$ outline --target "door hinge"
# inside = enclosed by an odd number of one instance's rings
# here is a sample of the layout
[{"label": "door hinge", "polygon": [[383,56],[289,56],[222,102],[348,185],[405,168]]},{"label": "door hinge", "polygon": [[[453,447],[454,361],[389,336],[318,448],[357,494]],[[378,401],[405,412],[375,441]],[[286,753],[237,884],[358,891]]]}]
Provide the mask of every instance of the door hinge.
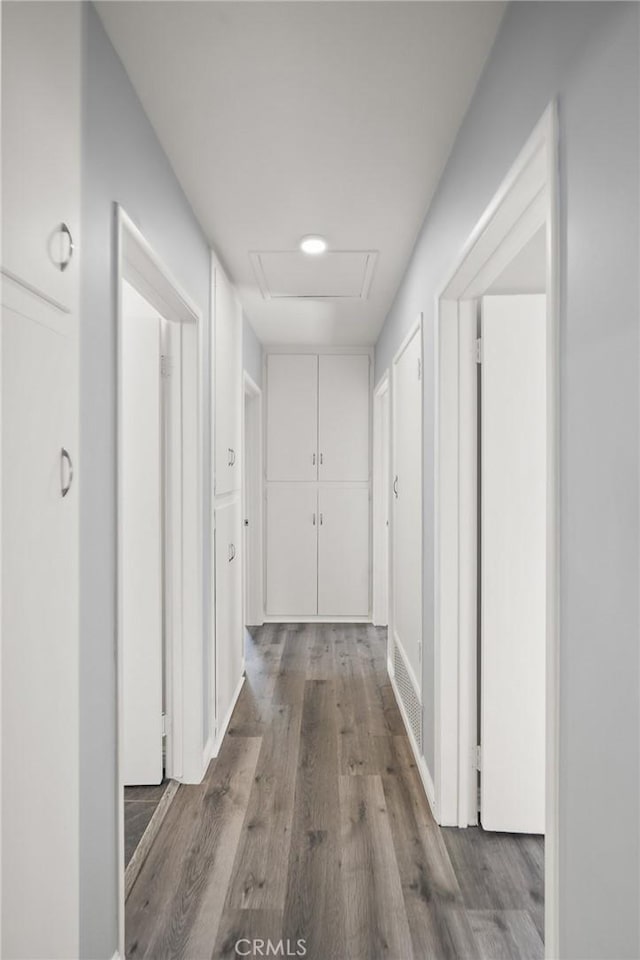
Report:
[{"label": "door hinge", "polygon": [[417,358],[417,376],[418,380],[421,380],[422,367],[422,363],[421,358]]},{"label": "door hinge", "polygon": [[482,767],[482,759],[481,746],[477,745],[474,750],[473,765],[476,770],[481,771]]},{"label": "door hinge", "polygon": [[475,359],[476,363],[481,364],[483,359],[483,342],[481,338],[475,339]]},{"label": "door hinge", "polygon": [[162,377],[167,378],[171,376],[172,370],[172,364],[171,357],[167,355],[161,355],[160,360],[160,371]]},{"label": "door hinge", "polygon": [[162,713],[161,718],[161,725],[162,737],[165,738],[168,732],[168,719],[166,713]]}]

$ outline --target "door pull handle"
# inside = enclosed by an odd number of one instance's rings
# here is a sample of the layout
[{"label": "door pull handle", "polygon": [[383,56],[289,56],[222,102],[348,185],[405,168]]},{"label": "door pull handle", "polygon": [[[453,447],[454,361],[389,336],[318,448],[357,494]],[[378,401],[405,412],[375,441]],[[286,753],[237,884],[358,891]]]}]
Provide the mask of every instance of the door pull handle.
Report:
[{"label": "door pull handle", "polygon": [[396,499],[398,499],[398,475],[396,475],[393,484],[393,491]]},{"label": "door pull handle", "polygon": [[[73,469],[73,464],[70,456],[67,450],[63,447],[61,450],[61,496],[64,498],[69,492],[73,479],[74,474]],[[64,470],[65,460],[67,464],[67,472],[66,483],[65,480],[65,468]]]},{"label": "door pull handle", "polygon": [[319,521],[320,525],[323,525],[323,513],[321,512],[319,516]]},{"label": "door pull handle", "polygon": [[312,522],[315,527],[316,524],[316,513],[314,512],[312,516]]},{"label": "door pull handle", "polygon": [[312,465],[316,466],[316,455],[314,452],[312,455]]},{"label": "door pull handle", "polygon": [[230,544],[229,545],[229,555],[228,559],[230,563],[231,562],[235,559],[236,553],[235,545],[232,543]]}]

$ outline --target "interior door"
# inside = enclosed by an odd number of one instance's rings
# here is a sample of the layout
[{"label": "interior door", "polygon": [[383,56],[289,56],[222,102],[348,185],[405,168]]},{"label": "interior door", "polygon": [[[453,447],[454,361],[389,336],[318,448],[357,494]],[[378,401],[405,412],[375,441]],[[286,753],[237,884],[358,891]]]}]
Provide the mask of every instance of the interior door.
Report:
[{"label": "interior door", "polygon": [[290,355],[270,354],[267,359],[267,480],[272,481],[311,481],[317,479],[318,409],[318,358],[314,355]]},{"label": "interior door", "polygon": [[233,289],[220,267],[214,267],[215,384],[215,494],[219,496],[240,489],[241,478],[239,440],[241,433],[241,364],[240,343],[241,317]]},{"label": "interior door", "polygon": [[401,648],[417,694],[421,699],[422,613],[422,451],[422,370],[421,366],[422,336],[420,326],[394,361],[392,409],[393,427],[393,538],[392,559],[393,563],[392,618],[394,638]]},{"label": "interior door", "polygon": [[216,712],[219,729],[226,719],[242,674],[243,646],[241,526],[241,505],[238,499],[216,510],[215,548],[216,562],[216,677],[217,705]]},{"label": "interior door", "polygon": [[281,616],[314,616],[318,611],[317,555],[318,551],[317,530],[317,492],[315,485],[293,484],[272,484],[267,487],[266,511],[267,515],[267,545],[266,558],[267,614]]},{"label": "interior door", "polygon": [[369,480],[370,418],[370,360],[368,355],[321,355],[319,359],[319,471],[318,476],[321,481],[365,481]]},{"label": "interior door", "polygon": [[129,284],[123,284],[123,299],[121,396],[125,415],[122,419],[121,510],[123,709],[124,750],[123,773],[125,785],[161,783],[163,773],[162,740],[163,638],[163,495],[161,373],[161,321],[157,314]]},{"label": "interior door", "polygon": [[482,304],[481,427],[481,820],[485,829],[511,832],[544,833],[545,816],[546,471],[546,299],[544,295],[485,297]]},{"label": "interior door", "polygon": [[369,557],[370,513],[369,490],[365,487],[348,487],[332,486],[321,488],[318,493],[318,613],[325,616],[365,616],[369,613],[370,599],[370,568]]}]

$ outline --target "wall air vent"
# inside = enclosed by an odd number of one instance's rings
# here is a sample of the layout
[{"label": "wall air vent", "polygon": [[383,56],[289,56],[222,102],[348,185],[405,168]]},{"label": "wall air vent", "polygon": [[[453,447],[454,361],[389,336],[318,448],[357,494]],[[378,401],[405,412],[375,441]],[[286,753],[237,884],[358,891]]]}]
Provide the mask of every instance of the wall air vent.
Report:
[{"label": "wall air vent", "polygon": [[400,646],[396,641],[394,645],[394,678],[408,720],[413,734],[421,753],[422,751],[422,721],[423,713],[421,703],[406,666]]},{"label": "wall air vent", "polygon": [[277,251],[251,252],[250,257],[258,285],[265,300],[364,300],[368,298],[377,256],[377,251],[350,251],[329,251],[320,255],[311,257],[300,251]]}]

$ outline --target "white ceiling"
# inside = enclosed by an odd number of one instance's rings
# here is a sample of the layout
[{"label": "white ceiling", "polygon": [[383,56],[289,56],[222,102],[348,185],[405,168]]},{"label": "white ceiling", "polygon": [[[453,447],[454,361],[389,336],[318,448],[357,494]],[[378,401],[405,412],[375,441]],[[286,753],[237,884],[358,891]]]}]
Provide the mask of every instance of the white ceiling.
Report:
[{"label": "white ceiling", "polygon": [[[399,285],[421,224],[495,36],[505,4],[495,2],[156,2],[99,2],[96,6],[199,221],[234,281],[255,331],[264,343],[374,343]],[[336,300],[263,298],[249,254],[296,250],[299,238],[310,233],[325,235],[332,250],[378,251],[368,297]]]}]

